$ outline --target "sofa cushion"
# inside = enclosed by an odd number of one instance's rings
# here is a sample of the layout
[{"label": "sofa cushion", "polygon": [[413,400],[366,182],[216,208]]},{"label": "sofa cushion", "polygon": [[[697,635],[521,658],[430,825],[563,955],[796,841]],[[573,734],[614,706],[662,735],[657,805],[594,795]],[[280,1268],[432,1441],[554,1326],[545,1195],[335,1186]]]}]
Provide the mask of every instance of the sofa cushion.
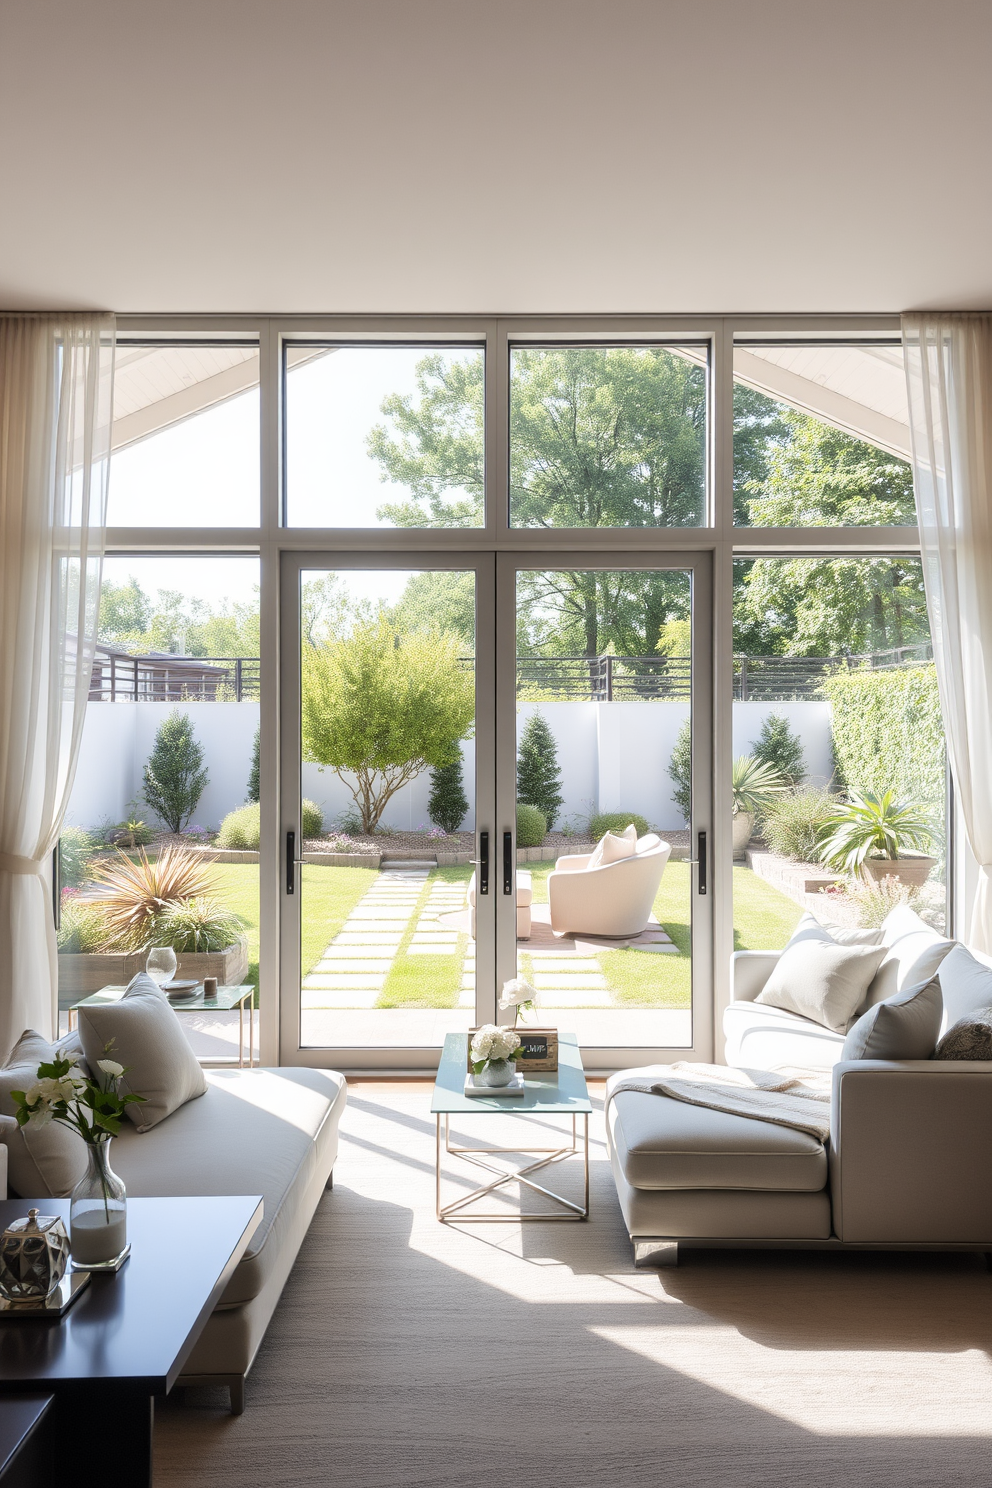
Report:
[{"label": "sofa cushion", "polygon": [[851,928],[824,924],[817,920],[811,913],[807,912],[801,918],[785,948],[808,941],[815,941],[820,943],[845,945],[876,946],[881,944],[881,929]]},{"label": "sofa cushion", "polygon": [[886,952],[880,947],[843,946],[810,940],[785,949],[756,1000],[760,1004],[769,1004],[814,1020],[835,1031],[845,1031],[855,1011],[863,1001],[868,987]]},{"label": "sofa cushion", "polygon": [[145,1101],[127,1106],[127,1114],[140,1132],[147,1132],[186,1102],[206,1093],[206,1080],[175,1010],[170,1005],[167,997],[146,973],[136,974],[119,1002],[78,1009],[79,1027],[84,1053],[92,1067],[103,1055],[108,1044],[112,1044],[112,1055],[128,1072],[121,1080],[120,1089],[143,1096]]},{"label": "sofa cushion", "polygon": [[992,1007],[992,968],[984,964],[965,946],[957,943],[942,962],[938,973],[944,1005],[943,1032],[967,1015]]},{"label": "sofa cushion", "polygon": [[827,1181],[827,1163],[824,1147],[816,1138],[793,1129],[674,1100],[669,1097],[623,1090],[610,1102],[608,1113],[612,1141],[629,1184],[640,1189],[721,1189],[819,1191]]},{"label": "sofa cushion", "polygon": [[[924,985],[936,976],[943,961],[956,943],[937,934],[905,906],[901,906],[887,918],[883,927],[884,956],[858,1010],[859,1016],[878,1003],[888,1000],[911,985]],[[903,926],[903,934],[894,932]]]},{"label": "sofa cushion", "polygon": [[[29,1123],[23,1127],[4,1125],[2,1139],[7,1148],[8,1180],[11,1189],[22,1197],[67,1197],[85,1173],[87,1166],[86,1146],[76,1132],[59,1123],[51,1122],[44,1126]],[[72,1035],[54,1046],[33,1030],[25,1030],[0,1071],[0,1114],[14,1118],[17,1109],[12,1097],[13,1090],[27,1091],[35,1082],[39,1065],[52,1060],[58,1051],[78,1052],[78,1040]]]},{"label": "sofa cushion", "polygon": [[731,1003],[725,1010],[723,1020],[726,1062],[731,1065],[768,1069],[796,1066],[817,1069],[830,1069],[841,1058],[845,1034],[826,1029],[823,1025],[773,1006],[750,1001]]},{"label": "sofa cushion", "polygon": [[345,1077],[330,1070],[295,1068],[208,1070],[204,1097],[184,1105],[146,1134],[126,1127],[113,1145],[112,1164],[134,1196],[181,1196],[207,1194],[262,1194],[262,1220],[222,1299],[222,1306],[238,1305],[257,1295],[276,1261],[276,1254],[300,1225],[299,1208],[316,1171],[329,1172],[337,1147],[337,1127],[346,1099]]},{"label": "sofa cushion", "polygon": [[842,1056],[845,1061],[871,1059],[894,1060],[930,1059],[939,1036],[943,1006],[939,981],[935,977],[928,982],[912,985],[883,1002],[875,1005],[859,1018],[850,1030],[844,1043]]},{"label": "sofa cushion", "polygon": [[992,1007],[967,1013],[952,1025],[940,1039],[933,1054],[934,1060],[955,1060],[992,1061]]}]

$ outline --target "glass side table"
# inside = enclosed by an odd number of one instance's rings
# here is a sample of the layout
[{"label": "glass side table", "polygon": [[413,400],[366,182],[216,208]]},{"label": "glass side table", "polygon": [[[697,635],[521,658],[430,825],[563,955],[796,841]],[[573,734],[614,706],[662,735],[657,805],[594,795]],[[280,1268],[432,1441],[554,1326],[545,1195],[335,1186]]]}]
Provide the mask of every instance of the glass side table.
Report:
[{"label": "glass side table", "polygon": [[[592,1109],[576,1035],[559,1031],[559,1071],[552,1073],[527,1073],[524,1096],[465,1096],[463,1087],[467,1070],[467,1033],[447,1033],[440,1060],[431,1109],[436,1118],[436,1218],[441,1222],[475,1223],[586,1220],[589,1214],[589,1115]],[[450,1116],[476,1116],[495,1112],[512,1116],[563,1115],[571,1117],[571,1142],[553,1147],[516,1146],[508,1147],[462,1147],[450,1143]],[[566,1212],[511,1215],[489,1212],[464,1213],[465,1207],[515,1180],[551,1199]],[[443,1205],[441,1200],[442,1116],[444,1152],[496,1175],[491,1181]],[[533,1180],[531,1175],[569,1157],[582,1154],[584,1165],[584,1197],[581,1205]],[[506,1170],[486,1160],[487,1155],[503,1153],[534,1155],[539,1159],[519,1169]],[[578,1122],[582,1117],[581,1142]]]},{"label": "glass side table", "polygon": [[[246,1065],[245,1054],[247,1041],[249,1067],[255,1064],[253,1001],[255,988],[248,984],[237,986],[219,986],[215,996],[206,998],[202,983],[188,1000],[169,1003],[177,1013],[212,1011],[230,1011],[237,1007],[239,1014],[239,1052],[237,1060],[210,1061],[211,1064],[226,1063],[242,1068]],[[122,986],[110,985],[71,1004],[68,1010],[68,1022],[70,1031],[75,1027],[77,1011],[82,1007],[107,1005],[121,1000],[126,989]]]}]

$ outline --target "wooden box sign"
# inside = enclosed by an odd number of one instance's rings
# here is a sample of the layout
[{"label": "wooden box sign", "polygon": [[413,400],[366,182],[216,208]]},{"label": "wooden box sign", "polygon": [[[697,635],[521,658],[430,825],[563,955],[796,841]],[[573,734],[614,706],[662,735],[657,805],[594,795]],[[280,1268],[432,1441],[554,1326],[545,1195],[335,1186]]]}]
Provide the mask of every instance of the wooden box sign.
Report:
[{"label": "wooden box sign", "polygon": [[[516,1069],[523,1074],[543,1072],[558,1072],[558,1029],[519,1026],[517,1031],[523,1051],[516,1061]],[[471,1041],[478,1029],[472,1027],[468,1033],[467,1071],[471,1072]]]}]

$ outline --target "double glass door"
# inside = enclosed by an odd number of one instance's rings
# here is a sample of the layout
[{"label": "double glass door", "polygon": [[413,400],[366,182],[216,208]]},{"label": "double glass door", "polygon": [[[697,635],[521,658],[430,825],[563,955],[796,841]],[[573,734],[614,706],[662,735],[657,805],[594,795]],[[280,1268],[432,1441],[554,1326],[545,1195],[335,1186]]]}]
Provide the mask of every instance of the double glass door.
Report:
[{"label": "double glass door", "polygon": [[282,573],[281,822],[285,857],[281,886],[281,1059],[349,1067],[421,1067],[435,1063],[446,1033],[513,1017],[497,1006],[505,982],[522,977],[536,990],[530,1021],[577,1032],[589,1067],[646,1062],[660,1054],[709,1056],[712,1046],[709,840],[712,768],[711,585],[709,556],[612,553],[603,559],[530,547],[521,552],[285,554]]}]

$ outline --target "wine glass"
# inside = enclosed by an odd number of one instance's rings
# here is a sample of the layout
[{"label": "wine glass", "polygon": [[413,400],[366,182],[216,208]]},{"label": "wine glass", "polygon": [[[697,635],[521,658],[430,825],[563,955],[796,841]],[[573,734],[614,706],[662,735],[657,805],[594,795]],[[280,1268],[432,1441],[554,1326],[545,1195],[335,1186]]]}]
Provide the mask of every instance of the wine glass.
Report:
[{"label": "wine glass", "polygon": [[149,952],[146,963],[146,972],[161,989],[173,980],[177,969],[177,957],[175,951],[170,947],[154,947]]}]

